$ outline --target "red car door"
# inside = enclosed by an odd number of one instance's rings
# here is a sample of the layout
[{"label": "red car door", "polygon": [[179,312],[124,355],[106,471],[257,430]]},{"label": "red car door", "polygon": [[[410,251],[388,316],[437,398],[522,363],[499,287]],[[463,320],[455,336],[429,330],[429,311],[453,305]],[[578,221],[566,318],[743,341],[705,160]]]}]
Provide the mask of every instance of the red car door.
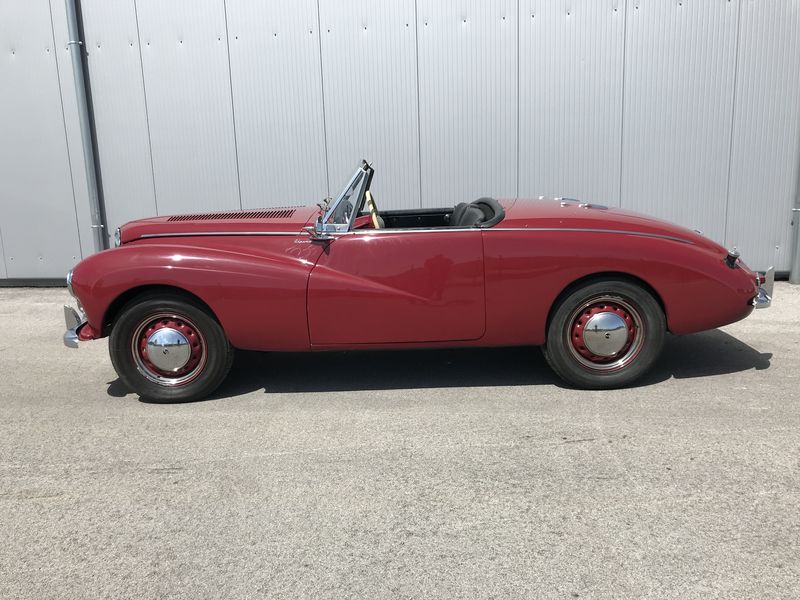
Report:
[{"label": "red car door", "polygon": [[358,231],[336,236],[327,246],[310,275],[307,300],[309,328],[312,346],[450,341],[479,339],[485,331],[485,312],[482,238],[480,230],[404,230]]}]

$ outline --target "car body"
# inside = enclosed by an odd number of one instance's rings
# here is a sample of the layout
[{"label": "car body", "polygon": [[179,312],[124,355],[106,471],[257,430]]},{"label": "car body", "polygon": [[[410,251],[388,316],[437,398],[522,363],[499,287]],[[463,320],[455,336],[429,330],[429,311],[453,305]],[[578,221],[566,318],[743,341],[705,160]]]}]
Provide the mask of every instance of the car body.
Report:
[{"label": "car body", "polygon": [[[450,208],[379,212],[369,188],[375,171],[363,161],[335,201],[326,204],[223,213],[155,217],[125,224],[118,232],[119,246],[81,260],[68,277],[70,291],[79,301],[80,313],[67,307],[66,345],[112,335],[120,315],[140,298],[183,297],[217,323],[231,348],[265,351],[294,351],[528,345],[546,346],[548,356],[553,354],[547,339],[553,335],[576,361],[580,378],[555,369],[571,383],[589,388],[625,385],[640,375],[631,368],[651,339],[661,348],[654,328],[682,335],[723,326],[746,317],[756,307],[770,306],[771,276],[754,273],[733,253],[693,231],[635,213],[568,199],[484,199]],[[150,370],[146,355],[181,347],[181,329],[161,324],[161,340],[148,337],[121,343],[117,361]],[[602,282],[584,317],[575,316],[554,336],[551,320],[571,294]],[[161,361],[149,383],[171,389],[169,400],[193,399],[197,392],[180,390],[169,375],[186,354],[183,350],[175,363]],[[133,370],[123,379],[141,393],[158,396],[159,388],[137,388]],[[642,346],[624,365],[618,360],[622,352],[632,352],[632,344]],[[624,286],[637,289],[653,301],[637,299],[639,292],[618,295]],[[647,311],[657,312],[645,337]]]}]

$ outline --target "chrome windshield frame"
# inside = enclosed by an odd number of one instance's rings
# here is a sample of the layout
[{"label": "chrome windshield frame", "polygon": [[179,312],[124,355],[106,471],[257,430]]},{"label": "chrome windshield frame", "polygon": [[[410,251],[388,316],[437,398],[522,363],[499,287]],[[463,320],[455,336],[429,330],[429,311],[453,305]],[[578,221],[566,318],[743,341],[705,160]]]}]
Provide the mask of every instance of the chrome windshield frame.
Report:
[{"label": "chrome windshield frame", "polygon": [[[361,208],[368,185],[369,179],[369,165],[364,161],[356,170],[346,184],[336,199],[320,217],[322,231],[328,233],[338,233],[350,231]],[[349,197],[352,205],[352,210],[346,223],[330,223],[329,221],[339,208],[340,204],[348,199],[348,193],[353,190]]]}]

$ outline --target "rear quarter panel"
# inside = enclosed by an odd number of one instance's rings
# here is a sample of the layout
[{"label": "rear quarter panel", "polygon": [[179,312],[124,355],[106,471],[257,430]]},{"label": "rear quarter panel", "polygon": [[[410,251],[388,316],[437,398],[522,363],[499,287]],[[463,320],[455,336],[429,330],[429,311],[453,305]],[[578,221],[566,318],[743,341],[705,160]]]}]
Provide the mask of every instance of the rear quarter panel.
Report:
[{"label": "rear quarter panel", "polygon": [[487,316],[486,344],[544,344],[546,337],[547,316],[562,292],[574,282],[596,274],[625,274],[642,280],[654,290],[663,304],[669,330],[677,335],[714,328],[742,319],[752,311],[750,301],[756,293],[754,274],[745,268],[730,269],[724,263],[723,256],[710,245],[704,246],[662,238],[606,232],[526,231],[495,229],[484,231]]}]

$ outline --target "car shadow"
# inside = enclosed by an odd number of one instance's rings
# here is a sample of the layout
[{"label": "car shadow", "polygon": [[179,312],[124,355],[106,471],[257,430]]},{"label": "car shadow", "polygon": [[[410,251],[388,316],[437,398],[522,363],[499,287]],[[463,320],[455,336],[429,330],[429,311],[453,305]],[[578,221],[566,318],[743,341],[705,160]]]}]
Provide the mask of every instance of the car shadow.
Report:
[{"label": "car shadow", "polygon": [[[463,349],[295,353],[238,352],[232,371],[220,388],[206,399],[210,400],[234,397],[261,390],[267,393],[293,393],[463,387],[553,385],[567,387],[548,367],[539,349],[534,347]],[[662,355],[653,369],[632,386],[637,387],[649,386],[672,378],[681,379],[698,378],[735,373],[753,369],[764,370],[770,367],[771,353],[762,353],[723,331],[712,330],[686,336],[668,336]],[[119,379],[109,383],[108,392],[109,396],[122,397],[129,393]]]},{"label": "car shadow", "polygon": [[633,387],[641,387],[661,382],[670,378],[685,379],[731,374],[749,370],[765,370],[770,368],[771,352],[762,353],[722,330],[716,329],[699,333],[682,336],[668,335],[662,355],[652,370],[635,383]]},{"label": "car shadow", "polygon": [[[550,370],[539,348],[533,347],[493,348],[313,353],[302,354],[240,353],[231,375],[215,396],[221,397],[245,393],[263,388],[266,392],[285,393],[428,388],[547,385],[569,387]],[[687,336],[668,336],[663,353],[654,368],[633,386],[638,387],[655,384],[671,378],[684,379],[726,374],[753,369],[761,371],[770,367],[771,353],[761,353],[720,329]]]}]

